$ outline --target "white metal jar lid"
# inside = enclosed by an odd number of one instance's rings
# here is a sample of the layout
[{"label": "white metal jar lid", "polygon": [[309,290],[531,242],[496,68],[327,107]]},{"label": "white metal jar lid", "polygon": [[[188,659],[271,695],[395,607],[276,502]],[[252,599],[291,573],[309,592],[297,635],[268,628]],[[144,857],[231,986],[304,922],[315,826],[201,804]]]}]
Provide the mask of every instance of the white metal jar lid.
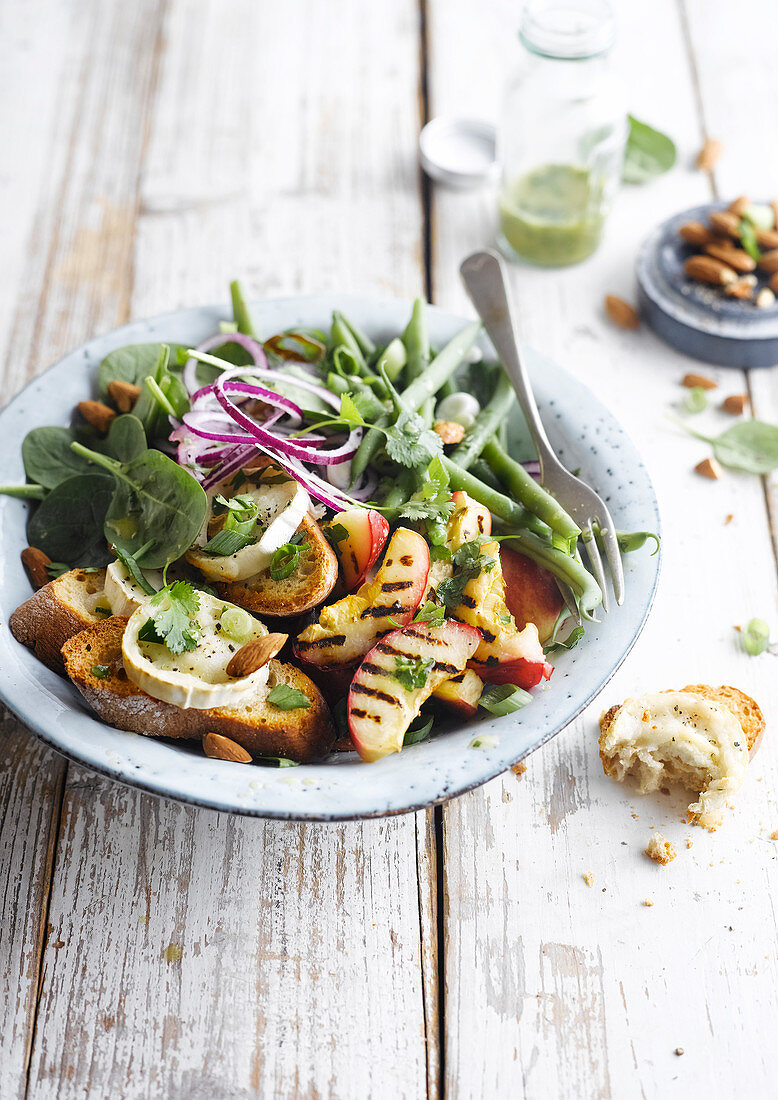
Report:
[{"label": "white metal jar lid", "polygon": [[494,175],[497,164],[495,127],[486,121],[452,116],[443,116],[431,120],[422,130],[419,138],[420,162],[425,172],[432,178],[451,187],[465,188],[477,186]]}]

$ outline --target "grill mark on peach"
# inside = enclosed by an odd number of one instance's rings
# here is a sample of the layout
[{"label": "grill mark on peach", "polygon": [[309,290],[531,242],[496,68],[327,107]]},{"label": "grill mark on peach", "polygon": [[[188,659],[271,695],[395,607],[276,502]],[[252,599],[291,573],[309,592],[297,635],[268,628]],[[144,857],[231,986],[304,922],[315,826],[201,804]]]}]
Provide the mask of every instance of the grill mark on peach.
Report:
[{"label": "grill mark on peach", "polygon": [[485,628],[481,626],[481,631],[484,641],[490,644],[496,640],[496,635],[493,634]]},{"label": "grill mark on peach", "polygon": [[464,671],[460,671],[457,675],[450,677],[451,682],[455,683],[459,683],[463,682],[464,678]]},{"label": "grill mark on peach", "polygon": [[411,566],[413,563],[413,556],[409,554],[406,554],[401,556],[399,560],[401,564],[407,567]]},{"label": "grill mark on peach", "polygon": [[332,647],[335,648],[345,645],[346,639],[345,635],[336,635],[331,637],[310,641],[298,639],[298,647],[301,649],[319,649]]},{"label": "grill mark on peach", "polygon": [[379,642],[375,648],[382,653],[394,656],[406,656],[403,652],[384,642]]},{"label": "grill mark on peach", "polygon": [[364,661],[361,666],[361,671],[374,675],[379,675],[385,671],[380,666]]},{"label": "grill mark on peach", "polygon": [[380,716],[368,712],[362,709],[352,708],[350,712],[351,714],[359,718],[369,719],[377,723],[381,721]]},{"label": "grill mark on peach", "polygon": [[381,589],[382,592],[394,592],[404,590],[413,587],[413,582],[408,580],[409,581],[404,581],[386,582],[382,584]]},{"label": "grill mark on peach", "polygon": [[416,638],[424,641],[429,644],[438,646],[448,644],[443,641],[431,635],[428,635],[419,631],[412,627],[408,627],[403,632],[403,637]]},{"label": "grill mark on peach", "polygon": [[391,605],[381,605],[366,608],[360,615],[361,620],[372,618],[381,618],[407,614],[413,609],[409,606],[404,606],[396,602]]},{"label": "grill mark on peach", "polygon": [[392,706],[400,706],[399,700],[395,697],[386,692],[360,684],[352,684],[351,693],[362,695],[377,699]]},{"label": "grill mark on peach", "polygon": [[435,661],[433,665],[433,671],[441,671],[449,673],[455,673],[458,671],[456,666],[446,662]]},{"label": "grill mark on peach", "polygon": [[461,603],[471,609],[475,609],[476,605],[475,599],[471,596],[467,594],[463,594],[461,598]]}]

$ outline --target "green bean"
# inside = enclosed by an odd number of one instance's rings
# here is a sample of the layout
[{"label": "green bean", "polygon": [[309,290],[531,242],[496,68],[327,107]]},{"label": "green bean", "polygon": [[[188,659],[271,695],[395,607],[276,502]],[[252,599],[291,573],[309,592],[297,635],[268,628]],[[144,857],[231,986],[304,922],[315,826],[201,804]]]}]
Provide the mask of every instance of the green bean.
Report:
[{"label": "green bean", "polygon": [[476,459],[473,463],[470,469],[474,476],[494,490],[502,493],[506,493],[506,488],[499,480],[485,462],[480,459]]},{"label": "green bean", "polygon": [[386,509],[391,510],[396,510],[395,518],[399,519],[399,511],[403,505],[407,502],[414,489],[410,470],[404,470],[394,481],[382,502],[382,511]]},{"label": "green bean", "polygon": [[569,586],[575,594],[581,614],[585,619],[592,619],[594,610],[602,603],[602,593],[596,581],[579,560],[551,546],[529,531],[515,530],[511,527],[507,534],[501,536],[505,542],[516,542],[521,553],[547,569],[559,580]]},{"label": "green bean", "polygon": [[483,449],[483,457],[491,469],[506,486],[513,497],[538,516],[554,531],[563,536],[573,546],[580,535],[580,528],[560,504],[530,476],[522,465],[514,460],[494,441],[489,441]]},{"label": "green bean", "polygon": [[501,520],[521,528],[529,528],[540,537],[548,530],[538,517],[460,467],[450,459],[443,455],[442,462],[449,476],[450,487],[454,490],[461,490],[480,503]]},{"label": "green bean", "polygon": [[376,362],[376,370],[379,375],[384,371],[390,382],[394,383],[401,373],[406,363],[406,349],[400,337],[395,337],[385,348]]},{"label": "green bean", "polygon": [[505,372],[501,372],[498,377],[492,397],[482,409],[466,432],[464,439],[451,455],[452,460],[464,469],[468,469],[472,463],[482,452],[485,446],[493,437],[495,432],[511,411],[515,401],[515,391]]},{"label": "green bean", "polygon": [[233,280],[230,285],[233,313],[238,332],[250,336],[255,339],[259,339],[255,331],[242,286],[239,280]]},{"label": "green bean", "polygon": [[333,323],[337,319],[338,323],[346,328],[359,349],[362,355],[366,360],[375,353],[376,348],[374,342],[352,320],[348,318],[340,311],[333,312]]},{"label": "green bean", "polygon": [[[424,374],[412,381],[402,394],[403,404],[415,411],[419,410],[427,399],[433,396],[439,388],[455,371],[475,341],[481,329],[480,322],[472,322],[448,343],[430,364]],[[369,464],[381,444],[384,437],[382,432],[371,428],[365,433],[351,465],[352,479],[352,486]],[[375,421],[378,427],[387,427],[392,421],[388,415]]]},{"label": "green bean", "polygon": [[331,336],[333,347],[333,352],[340,346],[344,347],[350,354],[360,373],[368,371],[368,367],[364,354],[360,345],[350,327],[341,313],[334,311],[331,329]]},{"label": "green bean", "polygon": [[449,377],[440,387],[436,396],[438,402],[458,391],[455,382]]},{"label": "green bean", "polygon": [[481,330],[481,322],[473,322],[458,333],[438,354],[431,362],[423,374],[411,382],[402,394],[404,402],[414,410],[418,410],[427,398],[435,395],[440,388],[454,373],[475,342]]},{"label": "green bean", "polygon": [[[646,531],[630,532],[616,529],[615,534],[621,554],[632,552],[642,548],[649,539],[653,539],[655,543],[655,548],[652,552],[652,556],[658,552],[660,545],[660,538],[656,533]],[[593,529],[596,540],[600,549],[604,549],[604,543],[599,525],[594,524]]]},{"label": "green bean", "polygon": [[422,375],[429,365],[430,353],[426,319],[426,302],[420,298],[416,298],[413,305],[411,317],[402,337],[402,341],[406,350],[407,360],[405,371],[405,380],[408,384]]}]

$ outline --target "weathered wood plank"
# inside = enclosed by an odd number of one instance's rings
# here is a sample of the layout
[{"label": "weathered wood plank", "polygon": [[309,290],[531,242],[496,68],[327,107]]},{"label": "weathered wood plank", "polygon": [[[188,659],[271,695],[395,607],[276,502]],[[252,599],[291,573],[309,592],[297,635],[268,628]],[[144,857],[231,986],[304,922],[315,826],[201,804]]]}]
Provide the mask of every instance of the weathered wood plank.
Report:
[{"label": "weathered wood plank", "polygon": [[[707,1086],[718,1093],[770,1091],[768,1067],[745,1050],[769,1047],[770,1019],[775,1017],[775,920],[771,910],[743,902],[744,883],[769,882],[775,875],[775,847],[768,838],[778,811],[769,780],[775,766],[775,751],[766,745],[730,820],[716,837],[680,827],[682,801],[673,797],[639,798],[604,778],[597,758],[596,719],[601,707],[634,692],[689,682],[733,682],[756,695],[770,717],[775,712],[773,662],[753,660],[738,652],[732,624],[776,609],[776,583],[759,480],[731,475],[710,486],[690,471],[705,450],[670,427],[663,416],[679,402],[678,380],[690,364],[646,332],[626,334],[610,328],[601,311],[605,292],[631,297],[636,247],[658,220],[709,196],[707,180],[688,168],[700,144],[700,124],[678,10],[668,1],[633,14],[623,7],[619,61],[628,78],[631,111],[673,134],[679,145],[679,167],[649,187],[624,190],[611,218],[605,243],[594,258],[577,268],[550,272],[516,266],[513,275],[521,327],[527,342],[552,355],[605,399],[639,445],[657,486],[664,519],[664,567],[658,602],[642,639],[604,696],[564,733],[532,758],[521,782],[512,773],[444,808],[445,1038],[446,1087],[451,1096],[653,1095]],[[431,112],[494,115],[499,83],[515,47],[508,31],[516,15],[509,5],[479,10],[479,20],[469,20],[465,5],[433,2],[429,5]],[[493,240],[495,200],[489,191],[463,195],[436,190],[433,205],[433,283],[439,303],[468,311],[456,272],[462,255]],[[663,828],[679,847],[677,863],[660,870],[641,854],[653,826]],[[724,393],[744,387],[743,373],[716,371]],[[474,57],[489,58],[474,81],[461,81]],[[739,1016],[723,1018],[737,988]],[[740,126],[743,114],[729,106],[729,126]],[[671,79],[657,80],[656,58]],[[730,423],[713,411],[705,423]],[[752,135],[751,157],[758,158],[758,142]],[[582,878],[589,871],[595,878],[591,890]]]},{"label": "weathered wood plank", "polygon": [[9,1100],[25,1096],[27,1064],[32,1043],[38,992],[40,961],[47,933],[46,918],[52,863],[65,769],[64,761],[31,739],[28,732],[4,711],[0,723],[0,1033],[3,1037],[3,1055],[0,1059],[0,1095]]},{"label": "weathered wood plank", "polygon": [[[141,796],[72,768],[66,794],[50,911],[53,934],[46,956],[30,1082],[32,1096],[165,1094],[172,1097],[258,1095],[378,1096],[388,1080],[397,1096],[436,1095],[438,1061],[434,838],[430,815],[330,827],[275,824],[215,815]],[[95,161],[89,180],[78,179],[64,192],[53,282],[52,301],[62,303],[62,264],[87,297],[81,324],[91,323],[98,311],[144,315],[182,304],[223,299],[229,277],[241,274],[255,295],[336,288],[413,295],[421,285],[421,216],[414,164],[405,157],[418,125],[417,11],[411,0],[383,9],[351,2],[335,19],[325,3],[274,9],[245,1],[231,5],[175,1],[155,9],[155,28],[140,32],[128,11],[123,29],[123,58],[148,47],[147,68],[127,101],[121,74],[107,82],[91,73],[84,95],[87,114],[102,100],[107,118],[133,110],[140,146],[88,146]],[[132,213],[121,267],[132,281],[111,297],[71,259],[84,217],[106,190],[115,206]],[[70,158],[85,157],[85,135],[78,131]]]}]

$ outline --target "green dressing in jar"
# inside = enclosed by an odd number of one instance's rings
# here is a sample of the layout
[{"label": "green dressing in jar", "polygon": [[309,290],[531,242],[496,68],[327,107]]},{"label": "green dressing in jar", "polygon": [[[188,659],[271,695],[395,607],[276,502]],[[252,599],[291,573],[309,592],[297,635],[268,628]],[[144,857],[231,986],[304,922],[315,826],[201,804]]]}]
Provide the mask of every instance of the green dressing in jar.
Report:
[{"label": "green dressing in jar", "polygon": [[604,222],[602,182],[595,179],[587,168],[573,165],[547,164],[517,178],[504,183],[499,203],[500,226],[503,237],[512,250],[520,256],[540,265],[561,266],[577,263],[589,256],[599,244]]}]

